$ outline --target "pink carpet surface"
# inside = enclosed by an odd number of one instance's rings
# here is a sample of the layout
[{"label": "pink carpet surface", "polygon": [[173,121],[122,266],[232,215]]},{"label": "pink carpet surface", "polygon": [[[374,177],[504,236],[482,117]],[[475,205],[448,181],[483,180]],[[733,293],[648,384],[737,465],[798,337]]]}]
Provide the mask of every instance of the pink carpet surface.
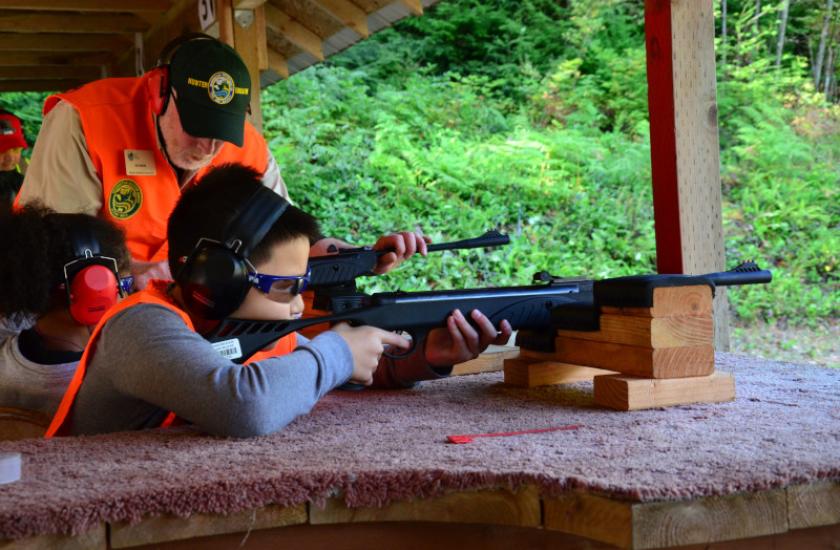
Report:
[{"label": "pink carpet surface", "polygon": [[[505,387],[498,372],[427,382],[409,391],[332,392],[315,409],[272,436],[243,440],[208,437],[188,428],[1,443],[0,452],[20,452],[24,458],[22,480],[0,487],[0,538],[12,539],[48,533],[80,533],[102,522],[135,521],[154,515],[225,514],[270,504],[291,505],[310,501],[321,506],[327,497],[339,496],[350,506],[382,506],[394,500],[431,497],[454,491],[536,485],[546,497],[574,489],[632,501],[674,500],[768,489],[840,478],[840,370],[719,353],[716,368],[736,375],[737,399],[731,403],[690,405],[634,412],[610,411],[593,406],[591,383],[524,389]],[[466,444],[446,443],[449,435],[535,430],[577,424],[578,429],[476,439]]]}]

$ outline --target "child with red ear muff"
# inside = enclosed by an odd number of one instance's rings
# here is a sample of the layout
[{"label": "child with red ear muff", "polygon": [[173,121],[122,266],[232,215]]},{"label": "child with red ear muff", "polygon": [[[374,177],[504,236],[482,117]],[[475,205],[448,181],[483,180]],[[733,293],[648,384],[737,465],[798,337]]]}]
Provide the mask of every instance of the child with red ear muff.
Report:
[{"label": "child with red ear muff", "polygon": [[4,326],[30,327],[18,332],[8,331],[0,335],[0,407],[18,408],[41,413],[47,418],[53,414],[75,371],[94,324],[129,290],[130,280],[120,275],[129,271],[129,258],[122,232],[105,220],[82,214],[59,214],[38,205],[30,205],[17,210],[0,213],[0,257],[5,259],[0,265],[0,314]]}]

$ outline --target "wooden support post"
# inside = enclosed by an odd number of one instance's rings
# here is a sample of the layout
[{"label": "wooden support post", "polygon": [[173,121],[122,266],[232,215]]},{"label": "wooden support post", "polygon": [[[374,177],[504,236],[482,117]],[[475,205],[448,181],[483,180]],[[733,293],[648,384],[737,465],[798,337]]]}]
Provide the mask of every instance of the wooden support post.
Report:
[{"label": "wooden support post", "polygon": [[[714,40],[713,0],[645,0],[645,17],[649,95],[652,170],[657,249],[658,272],[695,274],[720,271],[725,268],[722,225]],[[719,288],[715,300],[716,347],[723,350],[729,347],[726,291]]]},{"label": "wooden support post", "polygon": [[266,41],[264,7],[260,6],[252,10],[236,10],[240,17],[234,17],[233,26],[234,46],[248,68],[251,79],[251,90],[250,103],[251,113],[249,118],[251,122],[258,130],[262,132],[262,118],[260,98],[260,80],[261,68],[268,68],[268,54],[266,48]]}]

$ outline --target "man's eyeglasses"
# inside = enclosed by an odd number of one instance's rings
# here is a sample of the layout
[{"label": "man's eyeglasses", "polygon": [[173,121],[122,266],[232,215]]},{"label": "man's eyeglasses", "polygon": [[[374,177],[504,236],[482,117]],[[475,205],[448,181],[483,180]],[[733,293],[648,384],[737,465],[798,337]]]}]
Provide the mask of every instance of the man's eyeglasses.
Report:
[{"label": "man's eyeglasses", "polygon": [[307,271],[305,275],[299,276],[281,276],[260,274],[254,271],[248,273],[248,280],[251,285],[270,297],[283,295],[288,296],[296,296],[305,290],[309,284],[311,273],[311,268],[307,267]]}]

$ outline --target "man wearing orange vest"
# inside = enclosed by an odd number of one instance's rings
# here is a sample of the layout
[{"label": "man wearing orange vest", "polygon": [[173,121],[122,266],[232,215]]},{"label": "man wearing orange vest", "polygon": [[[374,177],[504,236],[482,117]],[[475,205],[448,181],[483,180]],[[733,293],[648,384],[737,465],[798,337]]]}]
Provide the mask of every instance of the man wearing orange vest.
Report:
[{"label": "man wearing orange vest", "polygon": [[[190,35],[177,39],[164,48],[157,66],[141,77],[103,79],[46,99],[44,107],[44,120],[21,191],[17,198],[18,205],[38,201],[59,212],[78,212],[101,216],[123,228],[132,258],[132,271],[139,289],[151,278],[169,278],[166,256],[166,221],[183,190],[210,167],[236,161],[261,173],[263,184],[285,198],[289,197],[278,167],[260,133],[246,120],[253,85],[246,66],[234,49],[208,35]],[[413,233],[404,232],[382,237],[373,247],[397,250],[382,257],[377,272],[385,272],[416,251],[426,253],[426,240]],[[334,239],[323,239],[312,248],[315,255],[324,254]]]},{"label": "man wearing orange vest", "polygon": [[[473,358],[490,344],[508,340],[511,331],[508,322],[502,322],[500,334],[486,317],[475,310],[470,314],[478,329],[472,327],[460,312],[452,313],[444,327],[433,330],[409,358],[396,360],[381,357],[386,346],[409,347],[409,342],[400,335],[369,326],[352,327],[342,323],[310,340],[293,334],[280,340],[271,350],[258,354],[246,366],[233,363],[229,348],[202,339],[224,317],[277,320],[298,317],[304,308],[300,293],[307,285],[309,244],[320,237],[317,221],[260,185],[260,174],[246,167],[233,165],[213,169],[196,185],[185,191],[168,221],[169,261],[176,282],[155,281],[109,310],[95,328],[73,378],[46,435],[89,434],[157,427],[168,423],[175,415],[214,435],[244,437],[272,433],[312,407],[326,393],[349,380],[370,385],[376,377],[383,385],[400,385],[401,373],[410,372],[414,380],[446,377],[453,364]],[[207,217],[208,209],[218,213]]]}]

